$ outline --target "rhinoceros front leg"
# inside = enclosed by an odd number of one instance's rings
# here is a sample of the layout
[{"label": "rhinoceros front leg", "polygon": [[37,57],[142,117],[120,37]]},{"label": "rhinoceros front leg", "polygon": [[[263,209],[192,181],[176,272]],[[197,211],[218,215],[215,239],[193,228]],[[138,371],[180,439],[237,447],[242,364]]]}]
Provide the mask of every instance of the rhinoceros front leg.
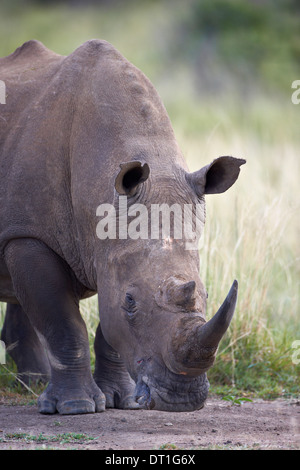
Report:
[{"label": "rhinoceros front leg", "polygon": [[24,383],[28,385],[32,382],[48,382],[50,375],[50,368],[48,358],[42,345],[27,316],[20,305],[16,304],[7,304],[5,320],[1,334],[1,338],[5,343],[7,351],[17,365],[18,372],[18,376]]},{"label": "rhinoceros front leg", "polygon": [[135,385],[118,353],[106,342],[103,336],[100,323],[97,329],[94,347],[95,347],[95,358],[96,356],[94,377],[97,384],[105,394],[106,398],[106,408],[132,409],[140,408],[140,405],[136,402],[134,397]]},{"label": "rhinoceros front leg", "polygon": [[87,330],[79,311],[79,296],[76,291],[76,286],[71,271],[65,262],[42,242],[34,239],[16,239],[9,242],[5,249],[4,257],[14,285],[16,296],[38,334],[40,340],[47,350],[51,371],[51,378],[47,388],[40,397],[38,402],[39,412],[51,414],[57,411],[62,414],[75,414],[96,412],[105,410],[105,397],[92,378]]}]

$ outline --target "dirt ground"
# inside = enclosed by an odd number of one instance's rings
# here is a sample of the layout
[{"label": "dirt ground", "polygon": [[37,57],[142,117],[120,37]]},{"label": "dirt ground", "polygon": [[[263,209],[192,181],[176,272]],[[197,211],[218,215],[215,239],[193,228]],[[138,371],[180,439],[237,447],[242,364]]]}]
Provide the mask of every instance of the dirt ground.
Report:
[{"label": "dirt ground", "polygon": [[42,415],[37,412],[36,406],[22,405],[15,406],[0,404],[0,449],[63,449],[118,450],[193,449],[300,449],[300,402],[280,400],[272,401],[255,401],[237,406],[217,398],[210,398],[203,410],[186,413],[175,413],[141,410],[136,411],[110,410],[100,414],[68,416],[54,415]]}]

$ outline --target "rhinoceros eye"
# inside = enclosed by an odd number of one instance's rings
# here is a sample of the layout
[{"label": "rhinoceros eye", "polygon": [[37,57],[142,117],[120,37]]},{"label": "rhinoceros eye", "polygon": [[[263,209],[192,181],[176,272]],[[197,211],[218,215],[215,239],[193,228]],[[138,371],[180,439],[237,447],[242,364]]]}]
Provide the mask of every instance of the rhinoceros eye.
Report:
[{"label": "rhinoceros eye", "polygon": [[131,317],[136,313],[137,309],[135,300],[131,294],[127,293],[126,292],[125,300],[124,309],[128,314]]},{"label": "rhinoceros eye", "polygon": [[130,305],[135,304],[135,302],[133,296],[131,294],[127,293],[126,296],[126,302]]}]

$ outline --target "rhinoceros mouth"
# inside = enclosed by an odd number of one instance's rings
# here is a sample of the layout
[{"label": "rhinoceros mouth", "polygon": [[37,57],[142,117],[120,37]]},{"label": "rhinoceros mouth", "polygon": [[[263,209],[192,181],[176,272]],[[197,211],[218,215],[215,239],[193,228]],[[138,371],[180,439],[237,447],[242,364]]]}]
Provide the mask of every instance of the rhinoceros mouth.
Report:
[{"label": "rhinoceros mouth", "polygon": [[194,378],[187,377],[172,373],[169,369],[165,368],[164,373],[159,375],[147,374],[140,375],[136,385],[135,394],[135,398],[142,408],[164,411],[194,411],[202,408],[208,395],[209,383],[205,373],[199,376]]},{"label": "rhinoceros mouth", "polygon": [[135,394],[135,399],[139,404],[142,408],[152,409],[155,407],[155,403],[151,395],[151,390],[147,383],[147,377],[144,377],[138,381],[136,385]]}]

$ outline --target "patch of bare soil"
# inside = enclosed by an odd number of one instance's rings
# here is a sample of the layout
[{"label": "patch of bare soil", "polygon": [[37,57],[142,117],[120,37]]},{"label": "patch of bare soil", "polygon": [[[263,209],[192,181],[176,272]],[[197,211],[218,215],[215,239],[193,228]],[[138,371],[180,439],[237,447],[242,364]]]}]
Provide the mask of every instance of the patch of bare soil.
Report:
[{"label": "patch of bare soil", "polygon": [[203,410],[186,413],[176,413],[140,410],[135,411],[111,410],[99,414],[68,416],[39,414],[35,406],[14,406],[0,405],[0,449],[54,449],[126,450],[184,449],[289,449],[300,449],[300,403],[296,401],[256,401],[235,406],[216,398],[210,398]]}]

